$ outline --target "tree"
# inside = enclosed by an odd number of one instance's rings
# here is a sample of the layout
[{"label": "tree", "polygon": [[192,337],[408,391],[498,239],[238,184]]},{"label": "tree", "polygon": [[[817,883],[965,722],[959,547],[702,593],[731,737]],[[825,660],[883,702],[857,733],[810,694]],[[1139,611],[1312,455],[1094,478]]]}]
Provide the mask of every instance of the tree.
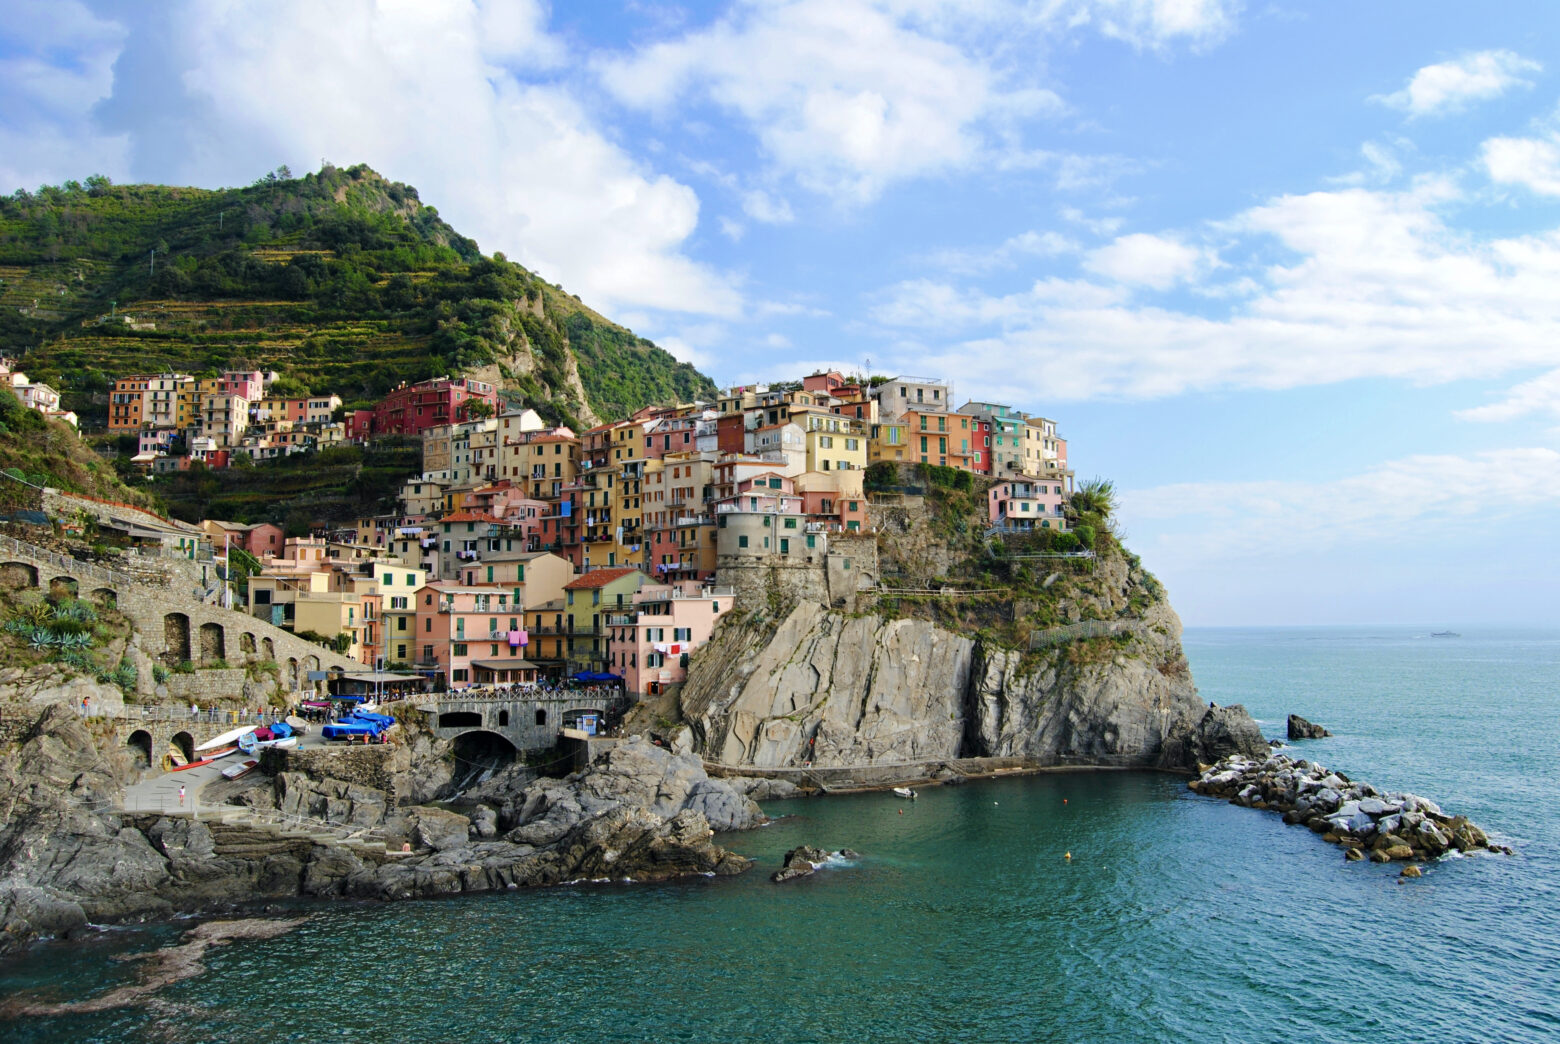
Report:
[{"label": "tree", "polygon": [[466,412],[469,419],[487,419],[493,417],[495,412],[493,405],[485,400],[477,399],[466,401]]}]

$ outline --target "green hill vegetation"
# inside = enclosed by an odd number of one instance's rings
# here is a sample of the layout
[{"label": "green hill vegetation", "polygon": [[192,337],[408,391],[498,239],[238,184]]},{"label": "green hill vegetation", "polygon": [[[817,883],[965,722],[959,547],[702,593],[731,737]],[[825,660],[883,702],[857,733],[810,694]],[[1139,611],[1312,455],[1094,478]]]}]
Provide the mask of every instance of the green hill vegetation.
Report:
[{"label": "green hill vegetation", "polygon": [[499,254],[488,257],[420,201],[414,187],[389,181],[367,167],[326,167],[295,179],[284,167],[245,188],[213,190],[145,185],[119,186],[100,176],[0,198],[0,351],[19,357],[30,377],[54,385],[88,428],[105,425],[108,381],[116,375],[174,370],[203,375],[242,365],[281,371],[283,394],[340,394],[349,405],[367,405],[401,382],[462,373],[491,380],[554,422],[574,423],[621,417],[646,404],[715,396],[710,379]]},{"label": "green hill vegetation", "polygon": [[0,477],[0,515],[22,510],[36,510],[39,506],[38,487],[46,486],[114,501],[152,507],[153,499],[145,493],[127,488],[121,483],[115,468],[88,447],[67,423],[47,419],[36,411],[25,409],[8,388],[0,388]]}]

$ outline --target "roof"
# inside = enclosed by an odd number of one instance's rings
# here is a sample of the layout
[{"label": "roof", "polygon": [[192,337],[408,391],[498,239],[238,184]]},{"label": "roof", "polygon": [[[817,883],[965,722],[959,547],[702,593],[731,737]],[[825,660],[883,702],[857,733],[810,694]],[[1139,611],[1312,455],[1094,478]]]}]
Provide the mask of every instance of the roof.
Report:
[{"label": "roof", "polygon": [[581,576],[565,585],[565,590],[594,589],[604,587],[617,580],[639,572],[633,568],[604,568],[594,570]]},{"label": "roof", "polygon": [[579,438],[552,434],[548,434],[525,440],[522,444],[557,443],[571,443],[578,442]]},{"label": "roof", "polygon": [[466,511],[462,510],[445,516],[437,521],[442,522],[484,522],[502,524],[503,520],[487,512]]}]

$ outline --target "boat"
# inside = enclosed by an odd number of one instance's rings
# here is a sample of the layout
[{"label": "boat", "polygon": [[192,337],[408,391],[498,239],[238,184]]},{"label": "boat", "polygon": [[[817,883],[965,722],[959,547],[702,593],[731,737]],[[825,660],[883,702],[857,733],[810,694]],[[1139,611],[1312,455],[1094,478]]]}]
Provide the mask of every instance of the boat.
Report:
[{"label": "boat", "polygon": [[891,790],[896,796],[907,799],[914,800],[917,796],[916,792],[912,789],[905,787],[895,787]]},{"label": "boat", "polygon": [[308,733],[309,729],[309,725],[303,718],[293,715],[288,715],[285,720],[286,724],[291,727],[294,733],[298,735],[304,735]]},{"label": "boat", "polygon": [[223,733],[195,747],[196,752],[228,746],[235,744],[242,736],[255,730],[258,726],[252,725],[247,725]]},{"label": "boat", "polygon": [[1434,638],[1457,638],[1461,637],[1460,633],[1448,631],[1441,631],[1437,632],[1432,632],[1430,636]]},{"label": "boat", "polygon": [[259,761],[252,759],[248,759],[240,763],[221,770],[221,776],[227,780],[236,780],[246,775],[258,767]]},{"label": "boat", "polygon": [[176,747],[170,747],[167,756],[168,761],[174,768],[184,766],[189,760],[180,748]]},{"label": "boat", "polygon": [[272,747],[281,748],[289,748],[296,747],[298,742],[297,738],[292,736],[270,739],[258,739],[259,732],[247,734],[239,739],[239,747],[245,754],[254,755],[258,750]]},{"label": "boat", "polygon": [[212,752],[200,759],[190,761],[182,765],[175,765],[171,771],[177,772],[206,766],[239,750],[238,746],[233,746],[224,749]]}]

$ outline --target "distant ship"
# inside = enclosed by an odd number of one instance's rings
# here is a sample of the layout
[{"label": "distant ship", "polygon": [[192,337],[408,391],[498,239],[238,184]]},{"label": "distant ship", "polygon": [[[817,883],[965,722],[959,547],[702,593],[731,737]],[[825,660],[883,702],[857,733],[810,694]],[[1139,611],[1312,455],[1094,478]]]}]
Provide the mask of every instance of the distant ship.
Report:
[{"label": "distant ship", "polygon": [[1441,631],[1437,632],[1432,632],[1430,636],[1437,638],[1458,638],[1462,637],[1459,633],[1450,631]]}]

